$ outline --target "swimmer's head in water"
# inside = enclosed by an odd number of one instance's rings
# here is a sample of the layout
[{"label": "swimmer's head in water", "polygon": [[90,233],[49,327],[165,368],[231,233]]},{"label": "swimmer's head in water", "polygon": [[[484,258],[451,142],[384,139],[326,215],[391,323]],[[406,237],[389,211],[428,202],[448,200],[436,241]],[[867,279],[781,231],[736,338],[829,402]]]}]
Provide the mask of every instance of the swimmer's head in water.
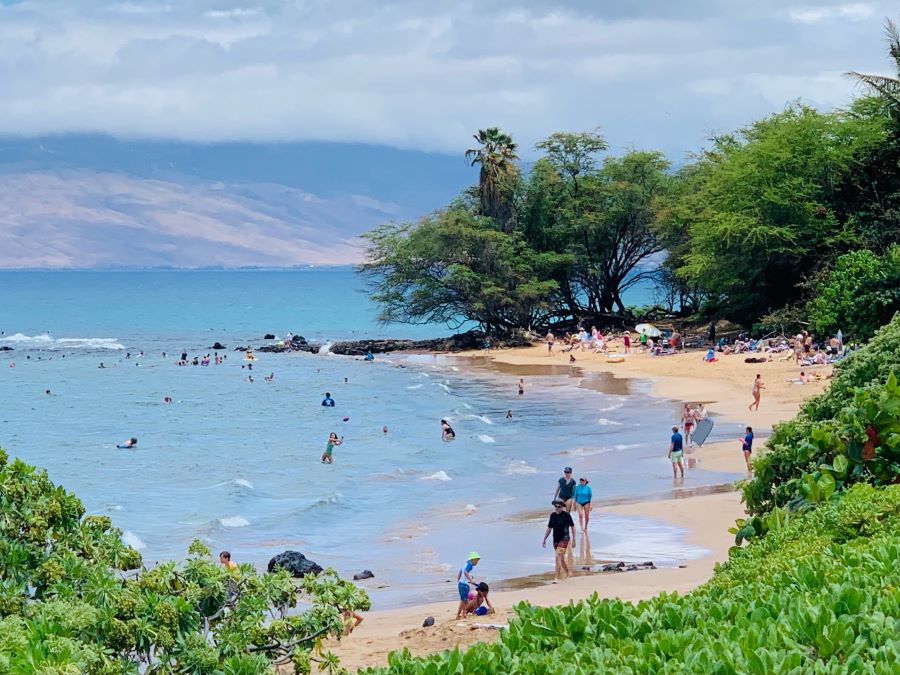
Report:
[{"label": "swimmer's head in water", "polygon": [[137,444],[138,440],[136,437],[129,438],[132,445]]}]

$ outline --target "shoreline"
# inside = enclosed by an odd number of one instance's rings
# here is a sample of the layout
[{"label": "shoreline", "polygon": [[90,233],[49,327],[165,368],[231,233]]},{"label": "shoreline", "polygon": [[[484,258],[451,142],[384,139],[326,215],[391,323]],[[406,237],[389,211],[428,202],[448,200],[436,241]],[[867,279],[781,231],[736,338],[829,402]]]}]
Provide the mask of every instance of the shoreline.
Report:
[{"label": "shoreline", "polygon": [[[599,500],[592,514],[594,521],[607,515],[638,518],[681,528],[683,541],[707,551],[701,557],[684,561],[680,566],[618,573],[592,573],[572,577],[555,585],[542,582],[546,572],[527,579],[499,579],[491,598],[497,614],[455,621],[456,604],[448,584],[446,601],[371,612],[359,628],[339,642],[328,646],[339,655],[343,666],[352,669],[385,664],[388,652],[408,647],[414,654],[424,654],[492,639],[498,634],[491,624],[505,625],[514,605],[524,601],[537,605],[563,604],[597,595],[631,601],[649,598],[663,591],[686,592],[707,581],[717,563],[726,560],[733,541],[727,530],[744,512],[738,492],[718,485],[683,489],[674,486],[672,495],[661,499],[659,494],[612,503]],[[471,368],[487,367],[524,377],[549,370],[557,377],[571,376],[573,369],[624,381],[637,379],[651,382],[651,397],[695,403],[703,402],[720,427],[734,428],[734,440],[710,441],[687,456],[690,467],[747,475],[737,441],[738,433],[747,423],[757,428],[757,447],[761,447],[772,425],[792,417],[805,399],[824,390],[827,380],[804,385],[788,383],[801,370],[790,361],[777,359],[761,364],[744,364],[742,356],[729,356],[711,364],[702,363],[703,350],[659,357],[633,353],[622,363],[607,363],[605,355],[574,351],[576,362],[571,365],[568,353],[548,355],[543,345],[490,352],[480,351],[449,355]],[[750,386],[757,371],[766,383],[760,412],[747,412]],[[428,629],[420,627],[425,617],[433,616],[436,624]],[[552,577],[552,553],[547,553],[547,567]],[[668,426],[660,421],[660,432],[665,440]],[[508,590],[500,590],[523,582],[524,586]],[[546,514],[535,511],[533,515],[542,519]]]}]

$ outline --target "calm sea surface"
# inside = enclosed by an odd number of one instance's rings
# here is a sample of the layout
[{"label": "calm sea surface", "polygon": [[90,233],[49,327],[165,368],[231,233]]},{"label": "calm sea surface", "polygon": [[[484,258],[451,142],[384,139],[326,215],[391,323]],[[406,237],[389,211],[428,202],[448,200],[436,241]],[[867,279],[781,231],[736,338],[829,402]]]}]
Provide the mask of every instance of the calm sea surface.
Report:
[{"label": "calm sea surface", "polygon": [[[452,358],[388,356],[373,363],[332,355],[260,354],[250,375],[235,345],[261,345],[263,334],[295,332],[317,341],[375,336],[426,337],[452,333],[445,327],[378,326],[360,280],[349,270],[199,272],[0,272],[0,344],[14,348],[0,355],[0,444],[14,455],[47,468],[52,479],[79,494],[89,512],[109,514],[149,562],[182,557],[192,538],[200,537],[214,549],[230,548],[235,559],[263,564],[275,553],[292,548],[348,574],[369,567],[388,588],[375,592],[376,605],[437,599],[451,593],[442,585],[470,548],[482,552],[480,572],[492,580],[545,572],[553,562],[539,546],[544,524],[521,516],[546,510],[564,464],[589,477],[597,500],[664,494],[673,487],[665,455],[667,425],[677,418],[677,404],[646,397],[647,384],[583,376],[577,369],[498,370]],[[683,543],[678,529],[610,515],[592,523],[592,554],[597,558],[674,562],[699,553]],[[221,366],[175,366],[176,354],[206,355],[215,340],[226,344],[228,358]],[[331,430],[344,437],[331,466],[318,461]],[[735,477],[696,470],[688,476],[687,486],[717,484]],[[441,442],[439,419],[448,418],[459,435],[453,443]],[[140,439],[136,450],[118,450],[115,445],[131,435]],[[330,410],[319,405],[325,391],[330,391],[338,404]],[[518,397],[515,382],[524,373],[527,393]]]}]

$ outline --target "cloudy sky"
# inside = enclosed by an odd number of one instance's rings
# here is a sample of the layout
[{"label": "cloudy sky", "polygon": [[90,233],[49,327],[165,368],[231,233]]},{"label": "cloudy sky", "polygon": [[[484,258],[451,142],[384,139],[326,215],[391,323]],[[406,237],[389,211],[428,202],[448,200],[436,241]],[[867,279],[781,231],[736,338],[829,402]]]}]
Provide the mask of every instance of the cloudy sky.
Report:
[{"label": "cloudy sky", "polygon": [[0,133],[29,135],[94,130],[122,136],[194,140],[326,140],[373,143],[454,153],[467,146],[476,128],[498,124],[514,134],[525,149],[552,131],[601,128],[615,146],[658,147],[676,155],[701,144],[711,132],[727,130],[798,98],[819,106],[841,105],[858,89],[841,74],[848,70],[890,71],[881,29],[885,16],[898,18],[896,2],[792,2],[788,0],[598,0],[437,2],[433,1],[323,0],[0,0]]}]

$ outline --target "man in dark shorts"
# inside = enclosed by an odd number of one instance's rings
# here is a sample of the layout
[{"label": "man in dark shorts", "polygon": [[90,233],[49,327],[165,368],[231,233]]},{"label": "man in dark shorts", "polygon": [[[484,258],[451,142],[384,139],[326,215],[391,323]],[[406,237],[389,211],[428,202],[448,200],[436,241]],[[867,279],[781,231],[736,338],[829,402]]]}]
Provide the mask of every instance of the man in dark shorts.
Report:
[{"label": "man in dark shorts", "polygon": [[554,495],[554,500],[558,499],[563,501],[567,512],[571,512],[574,505],[574,491],[576,486],[576,482],[572,477],[572,467],[565,467],[563,476],[558,479],[558,486]]},{"label": "man in dark shorts", "polygon": [[546,541],[552,530],[555,559],[555,581],[567,578],[570,573],[566,560],[567,551],[575,550],[575,529],[574,522],[570,514],[565,511],[565,503],[560,499],[553,499],[554,512],[550,516],[543,540],[542,546],[546,548]]}]

